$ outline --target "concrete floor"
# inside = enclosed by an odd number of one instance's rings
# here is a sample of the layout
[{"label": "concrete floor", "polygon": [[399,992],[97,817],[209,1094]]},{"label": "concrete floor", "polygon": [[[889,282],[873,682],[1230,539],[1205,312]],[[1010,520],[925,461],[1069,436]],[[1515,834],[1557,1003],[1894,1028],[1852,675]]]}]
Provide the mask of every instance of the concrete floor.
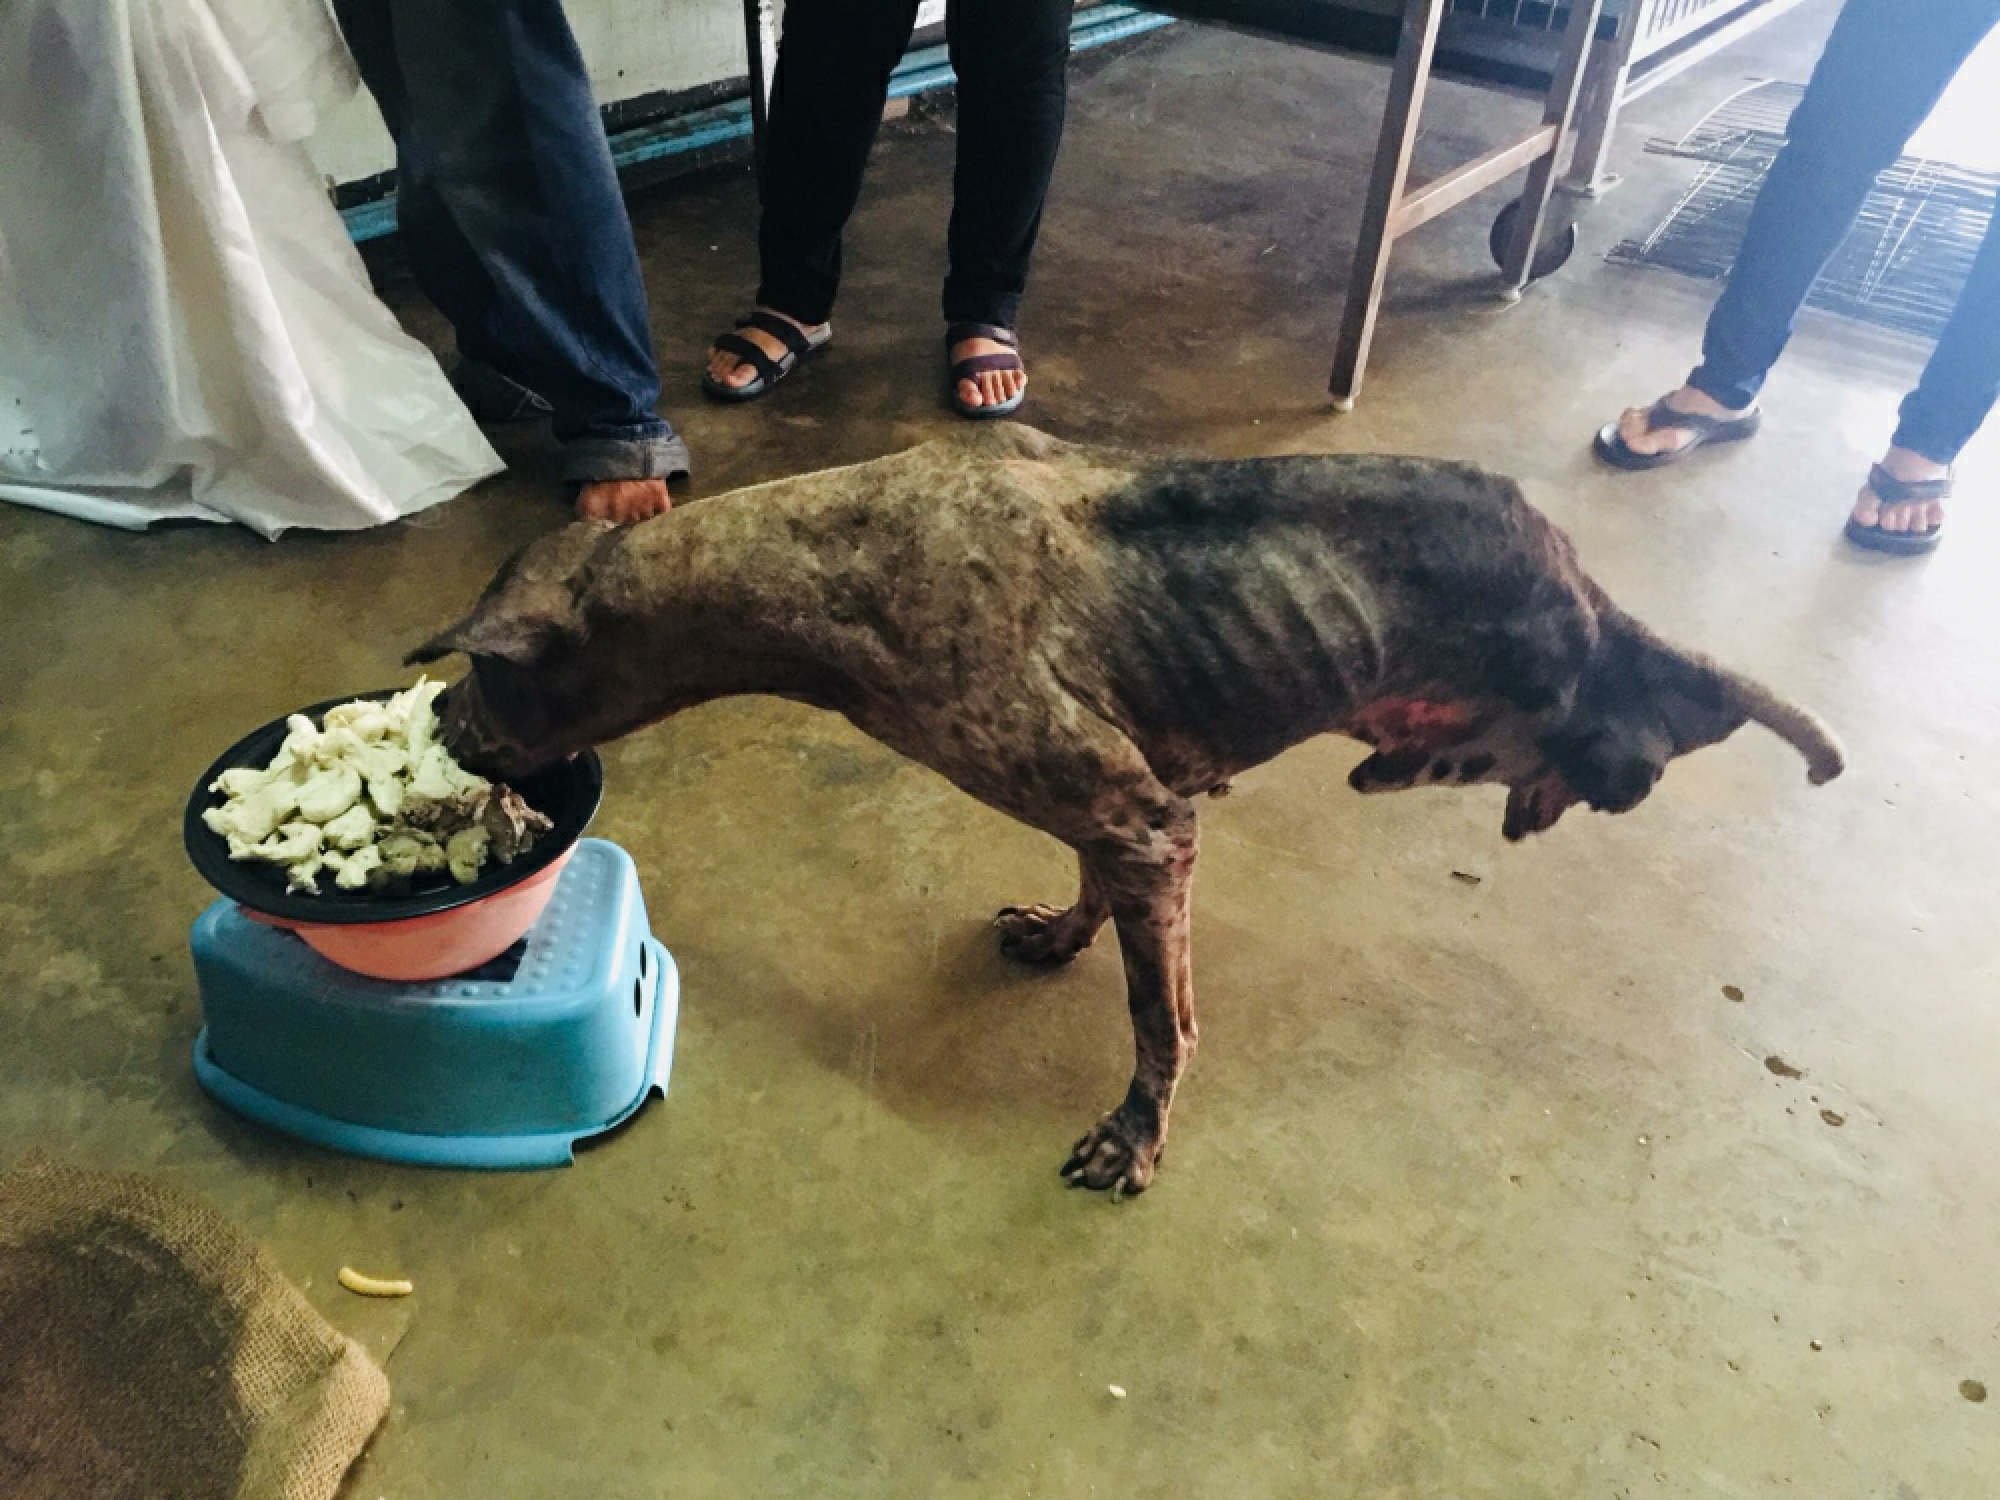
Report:
[{"label": "concrete floor", "polygon": [[[0,1161],[36,1145],[84,1164],[145,1170],[210,1198],[268,1246],[330,1316],[391,1359],[396,1409],[350,1488],[362,1500],[847,1496],[1394,1497],[1973,1497],[2000,1471],[2000,1403],[1972,1404],[1960,1382],[2000,1383],[1993,1249],[2000,1227],[1993,867],[2000,831],[1993,443],[1972,451],[1945,551],[1918,565],[1862,559],[1838,542],[1839,518],[1915,367],[1906,348],[1815,319],[1770,394],[1768,435],[1671,475],[1611,477],[1585,451],[1593,426],[1676,379],[1695,349],[1706,290],[1603,264],[1595,252],[1654,219],[1687,170],[1638,154],[1645,135],[1686,125],[1750,71],[1798,76],[1831,7],[1819,0],[1755,43],[1637,106],[1620,154],[1632,180],[1585,224],[1585,255],[1510,313],[1484,301],[1486,209],[1441,221],[1407,246],[1361,410],[1335,419],[1319,398],[1384,70],[1182,27],[1081,67],[1029,321],[1034,420],[1064,435],[1221,453],[1382,449],[1471,457],[1520,477],[1629,607],[1819,706],[1849,739],[1851,775],[1812,792],[1788,751],[1751,734],[1687,763],[1632,817],[1576,817],[1528,848],[1503,847],[1497,794],[1354,798],[1341,785],[1356,750],[1324,742],[1253,775],[1208,814],[1197,931],[1204,1038],[1159,1188],[1124,1207],[1058,1188],[1062,1151],[1123,1086],[1129,1042],[1110,948],[1048,978],[999,959],[984,921],[1001,902],[1067,895],[1067,857],[824,716],[765,701],[710,707],[614,749],[600,831],[636,854],[659,931],[684,965],[687,1004],[672,1097],[570,1171],[498,1178],[393,1169],[302,1150],[221,1115],[192,1086],[186,1052],[199,1020],[183,940],[206,895],[177,846],[182,795],[221,743],[291,705],[398,680],[399,651],[467,599],[506,550],[557,520],[548,454],[529,445],[514,474],[411,525],[346,539],[183,530],[138,539],[18,511],[0,512]],[[890,450],[938,426],[935,294],[952,141],[922,119],[889,132],[854,234],[839,350],[763,408],[723,412],[692,394],[699,347],[748,291],[751,185],[740,171],[647,194],[634,206],[672,386],[707,492]],[[1435,98],[1425,153],[1448,161],[1530,106],[1450,86]],[[412,1275],[415,1299],[368,1305],[330,1285],[343,1261]]]}]

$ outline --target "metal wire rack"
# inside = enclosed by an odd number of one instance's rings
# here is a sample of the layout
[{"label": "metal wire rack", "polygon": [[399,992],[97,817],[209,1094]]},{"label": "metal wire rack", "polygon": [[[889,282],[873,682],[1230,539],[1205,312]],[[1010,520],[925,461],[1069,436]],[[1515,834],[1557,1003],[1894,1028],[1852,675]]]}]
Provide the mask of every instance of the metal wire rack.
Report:
[{"label": "metal wire rack", "polygon": [[[1453,0],[1452,11],[1453,16],[1468,16],[1517,29],[1559,34],[1566,25],[1570,7],[1566,4],[1554,4],[1547,0]],[[1609,0],[1604,9],[1606,15],[1615,16],[1627,7],[1618,0]]]},{"label": "metal wire rack", "polygon": [[[1972,170],[1936,158],[1905,156],[1879,175],[1853,227],[1808,296],[1808,304],[1926,339],[1936,337],[1951,316],[1992,219],[2000,174]],[[1701,164],[1693,181],[1663,222],[1645,238],[1623,242],[1610,253],[1613,262],[1661,268],[1704,279],[1725,278],[1735,263],[1753,203],[1786,137],[1790,115],[1804,91],[1802,85],[1767,81],[1738,92],[1678,141],[1654,140],[1647,150]]]}]

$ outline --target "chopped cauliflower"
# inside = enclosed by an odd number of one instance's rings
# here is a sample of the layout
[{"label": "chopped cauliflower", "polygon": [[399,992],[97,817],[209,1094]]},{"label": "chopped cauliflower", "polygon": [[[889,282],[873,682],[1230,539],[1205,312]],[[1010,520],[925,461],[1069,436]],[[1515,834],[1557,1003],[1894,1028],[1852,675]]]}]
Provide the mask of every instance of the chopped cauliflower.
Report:
[{"label": "chopped cauliflower", "polygon": [[363,800],[358,800],[348,810],[323,825],[325,840],[338,850],[350,852],[373,846],[377,837],[379,824],[370,807]]},{"label": "chopped cauliflower", "polygon": [[275,862],[287,863],[319,853],[323,842],[322,829],[309,822],[293,822],[282,826],[272,844],[272,857]]},{"label": "chopped cauliflower", "polygon": [[407,757],[402,747],[388,743],[364,743],[352,758],[356,769],[364,780],[369,800],[382,817],[393,819],[400,814],[406,790],[403,777],[407,769]]},{"label": "chopped cauliflower", "polygon": [[371,845],[348,854],[330,853],[324,857],[328,865],[336,868],[336,885],[345,889],[361,889],[367,886],[373,873],[382,867],[383,861],[379,846]]},{"label": "chopped cauliflower", "polygon": [[398,729],[394,712],[387,704],[369,700],[357,700],[328,710],[324,717],[324,727],[328,730],[343,729],[350,730],[362,741],[380,740],[396,734]]},{"label": "chopped cauliflower", "polygon": [[229,838],[254,845],[269,839],[297,808],[297,786],[287,779],[281,778],[231,794],[231,800],[223,807],[209,811],[204,818],[212,830]]},{"label": "chopped cauliflower", "polygon": [[211,788],[226,800],[202,815],[209,829],[227,840],[231,859],[264,861],[287,869],[289,889],[317,893],[320,872],[331,871],[339,888],[357,891],[448,871],[459,883],[471,883],[488,862],[508,863],[553,825],[548,818],[527,808],[517,795],[461,768],[438,739],[434,704],[445,685],[426,678],[386,701],[358,700],[328,709],[319,727],[302,715],[291,715],[280,750],[265,768],[239,767],[222,772]]},{"label": "chopped cauliflower", "polygon": [[316,877],[323,864],[323,834],[321,828],[309,822],[294,822],[286,824],[262,842],[255,842],[233,835],[228,839],[232,859],[259,859],[286,867],[289,875],[288,888],[317,892]]},{"label": "chopped cauliflower", "polygon": [[419,832],[398,832],[385,837],[379,845],[385,870],[394,878],[408,878],[421,873],[435,873],[448,867],[448,862],[444,848],[430,835]]},{"label": "chopped cauliflower", "polygon": [[310,822],[322,825],[334,820],[356,806],[362,791],[361,777],[352,766],[336,763],[313,772],[298,788],[297,805],[300,816]]},{"label": "chopped cauliflower", "polygon": [[452,876],[461,883],[470,883],[487,858],[491,838],[483,826],[473,825],[453,833],[446,846],[446,855]]},{"label": "chopped cauliflower", "polygon": [[248,767],[239,767],[223,771],[215,784],[215,788],[232,797],[249,796],[262,789],[270,778],[270,772]]},{"label": "chopped cauliflower", "polygon": [[409,789],[411,796],[420,800],[435,802],[447,802],[464,795],[482,795],[490,790],[490,783],[461,769],[441,744],[432,744],[424,750],[411,779]]}]

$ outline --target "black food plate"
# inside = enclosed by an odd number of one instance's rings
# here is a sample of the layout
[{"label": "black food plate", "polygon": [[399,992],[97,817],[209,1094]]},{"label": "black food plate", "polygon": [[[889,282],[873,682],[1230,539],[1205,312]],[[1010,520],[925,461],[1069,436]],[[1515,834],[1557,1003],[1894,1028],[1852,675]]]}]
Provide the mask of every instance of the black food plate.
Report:
[{"label": "black food plate", "polygon": [[[387,893],[342,890],[326,878],[318,895],[287,891],[285,869],[262,861],[231,860],[226,838],[208,829],[202,815],[228,799],[211,788],[225,770],[241,767],[264,768],[276,755],[287,734],[287,715],[245,736],[204,771],[189,800],[184,819],[184,842],[196,870],[222,895],[251,910],[291,921],[326,924],[378,923],[430,915],[471,904],[526,879],[550,865],[580,839],[600,804],[603,788],[602,762],[592,750],[511,784],[530,807],[552,819],[554,827],[510,864],[489,866],[472,884],[459,884],[446,872],[420,877]],[[404,688],[340,697],[297,711],[319,725],[326,710],[357,699],[384,701]]]}]

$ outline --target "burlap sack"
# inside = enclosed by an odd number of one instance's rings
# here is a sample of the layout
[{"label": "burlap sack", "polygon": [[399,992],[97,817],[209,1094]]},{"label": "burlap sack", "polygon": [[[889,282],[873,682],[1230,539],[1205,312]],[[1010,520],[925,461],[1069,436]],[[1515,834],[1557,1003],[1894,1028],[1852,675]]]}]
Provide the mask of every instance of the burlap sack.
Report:
[{"label": "burlap sack", "polygon": [[325,1323],[259,1249],[212,1210],[141,1178],[72,1170],[33,1156],[0,1178],[0,1495],[9,1500],[330,1500],[388,1409],[387,1379],[360,1348]]}]

